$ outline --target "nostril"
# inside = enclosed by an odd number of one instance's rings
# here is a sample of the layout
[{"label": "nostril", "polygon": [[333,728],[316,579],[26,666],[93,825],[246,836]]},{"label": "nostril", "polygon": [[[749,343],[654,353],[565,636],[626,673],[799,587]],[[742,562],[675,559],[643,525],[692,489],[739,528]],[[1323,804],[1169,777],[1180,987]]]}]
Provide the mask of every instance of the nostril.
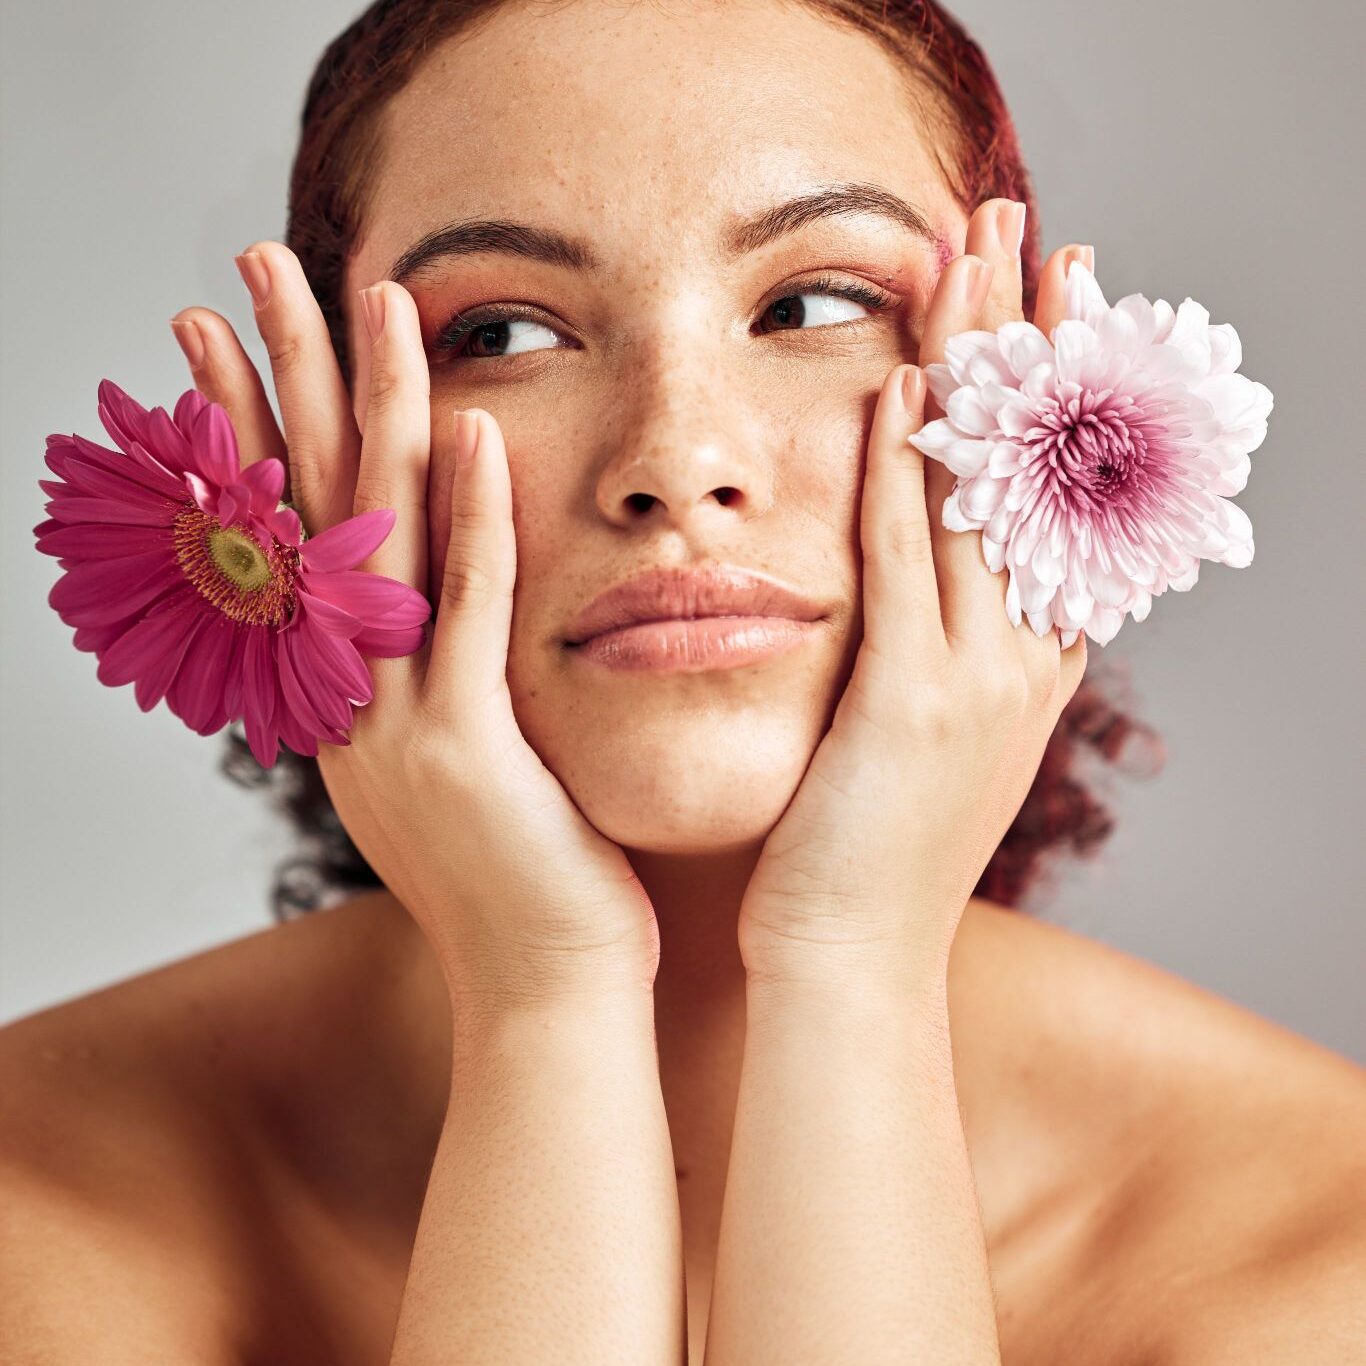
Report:
[{"label": "nostril", "polygon": [[657,500],[653,495],[641,493],[635,493],[627,496],[627,503],[634,511],[645,512],[650,510]]}]

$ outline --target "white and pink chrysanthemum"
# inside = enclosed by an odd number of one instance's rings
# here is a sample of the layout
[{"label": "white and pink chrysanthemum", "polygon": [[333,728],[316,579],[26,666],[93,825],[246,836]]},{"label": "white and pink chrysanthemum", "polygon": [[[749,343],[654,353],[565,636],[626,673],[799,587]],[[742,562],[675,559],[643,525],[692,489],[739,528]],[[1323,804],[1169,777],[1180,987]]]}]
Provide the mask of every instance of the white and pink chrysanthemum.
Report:
[{"label": "white and pink chrysanthemum", "polygon": [[346,746],[355,706],[372,700],[372,681],[361,656],[398,657],[422,645],[430,607],[424,596],[394,579],[354,568],[387,538],[396,517],[391,509],[370,510],[306,539],[297,513],[279,502],[286,472],[278,459],[263,459],[241,469],[236,438],[224,409],[193,390],[183,393],[170,416],[160,407],[147,411],[106,378],[99,386],[99,416],[119,451],[76,436],[48,435],[45,462],[60,480],[40,480],[50,518],[34,528],[39,551],[56,557],[65,572],[50,591],[48,602],[74,631],[76,648],[97,654],[99,681],[114,687],[134,682],[137,705],[146,712],[161,700],[192,729],[207,736],[240,717],[253,755],[265,768],[274,765],[280,740],[298,754],[316,755],[319,740]]},{"label": "white and pink chrysanthemum", "polygon": [[1059,626],[1064,649],[1083,631],[1102,646],[1114,637],[1127,614],[1144,621],[1155,597],[1170,588],[1183,592],[1196,584],[1201,557],[1239,568],[1251,563],[1254,548],[1250,520],[1228,497],[1246,487],[1252,453],[1264,440],[1274,397],[1265,386],[1236,373],[1242,359],[1240,339],[1231,324],[1210,325],[1207,310],[1188,296],[1175,312],[1167,302],[1132,293],[1111,307],[1086,265],[1074,260],[1065,279],[1065,315],[1048,338],[1030,321],[1007,322],[996,331],[969,330],[947,339],[944,362],[925,366],[927,385],[945,414],[908,439],[922,454],[941,461],[959,478],[943,505],[942,526],[953,531],[981,530],[984,561],[994,573],[1007,568],[1006,612],[1017,627],[1024,616],[1039,637]]}]

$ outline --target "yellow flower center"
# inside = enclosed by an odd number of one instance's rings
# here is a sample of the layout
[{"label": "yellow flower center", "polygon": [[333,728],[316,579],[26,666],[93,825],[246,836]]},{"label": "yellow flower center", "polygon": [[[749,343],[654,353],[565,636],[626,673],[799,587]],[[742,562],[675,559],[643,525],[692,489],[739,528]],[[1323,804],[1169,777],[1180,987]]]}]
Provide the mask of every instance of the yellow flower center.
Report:
[{"label": "yellow flower center", "polygon": [[223,527],[216,518],[196,508],[184,511],[175,520],[173,531],[178,562],[188,581],[216,608],[240,624],[279,626],[291,616],[299,564],[298,551],[271,538],[269,546],[262,546],[253,535],[239,526]]}]

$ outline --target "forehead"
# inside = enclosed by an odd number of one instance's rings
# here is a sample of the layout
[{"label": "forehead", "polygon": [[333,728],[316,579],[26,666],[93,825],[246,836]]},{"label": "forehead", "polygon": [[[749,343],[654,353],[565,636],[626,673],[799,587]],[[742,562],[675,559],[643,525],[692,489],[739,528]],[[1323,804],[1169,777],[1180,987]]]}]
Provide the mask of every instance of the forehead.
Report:
[{"label": "forehead", "polygon": [[379,278],[416,238],[456,217],[497,216],[539,220],[592,240],[610,257],[613,244],[636,266],[652,252],[673,254],[690,242],[710,249],[729,223],[813,184],[852,180],[880,184],[914,203],[936,224],[950,211],[929,138],[908,92],[906,69],[875,41],[802,6],[780,0],[665,5],[646,0],[575,0],[552,8],[513,0],[472,30],[437,45],[383,111],[378,174],[357,262],[366,278]]}]

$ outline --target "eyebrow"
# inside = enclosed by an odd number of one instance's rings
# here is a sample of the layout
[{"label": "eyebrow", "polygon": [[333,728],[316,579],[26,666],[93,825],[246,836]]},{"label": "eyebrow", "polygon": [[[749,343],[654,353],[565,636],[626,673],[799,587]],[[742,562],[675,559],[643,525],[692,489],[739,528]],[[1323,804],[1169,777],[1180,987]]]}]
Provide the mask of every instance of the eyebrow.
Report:
[{"label": "eyebrow", "polygon": [[[440,260],[478,254],[497,254],[521,257],[580,272],[602,270],[602,260],[586,240],[533,224],[503,219],[456,220],[425,235],[396,258],[387,278],[401,284],[420,283]],[[887,189],[870,183],[852,182],[819,187],[731,224],[721,240],[722,252],[732,261],[817,221],[844,215],[872,215],[892,222],[938,248],[942,239],[921,211]]]}]

